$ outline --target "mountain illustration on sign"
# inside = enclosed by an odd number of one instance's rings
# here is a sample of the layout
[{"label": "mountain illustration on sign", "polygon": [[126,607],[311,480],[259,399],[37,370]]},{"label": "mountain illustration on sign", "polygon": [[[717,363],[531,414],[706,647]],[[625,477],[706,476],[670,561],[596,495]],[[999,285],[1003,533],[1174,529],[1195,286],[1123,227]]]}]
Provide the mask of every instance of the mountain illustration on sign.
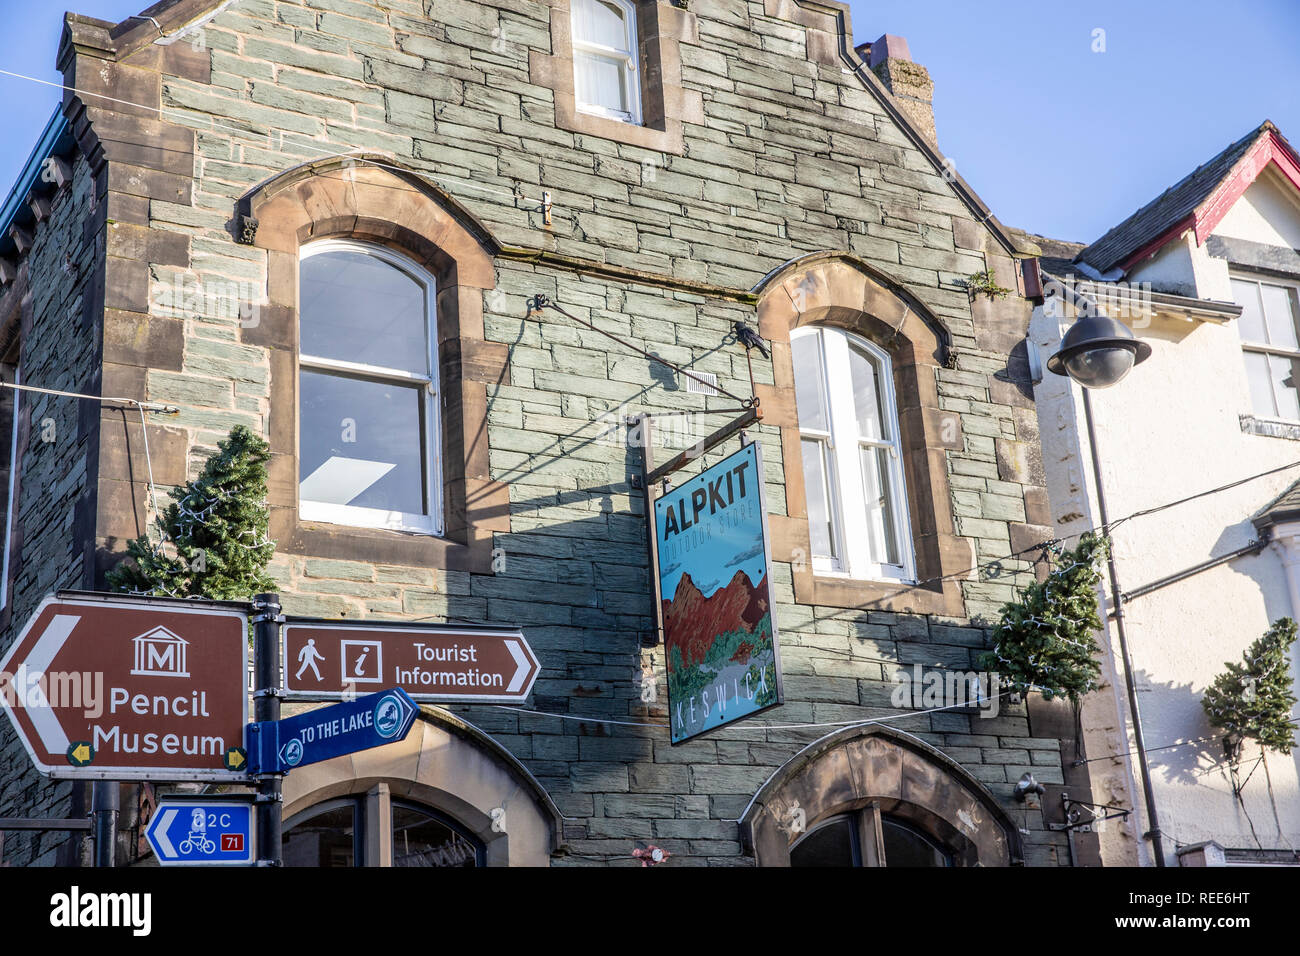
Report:
[{"label": "mountain illustration on sign", "polygon": [[751,632],[768,611],[766,575],[755,587],[743,571],[737,571],[729,583],[706,598],[688,573],[682,573],[672,600],[663,602],[663,616],[669,639],[669,647],[679,647],[685,664],[704,663],[718,636],[739,629]]},{"label": "mountain illustration on sign", "polygon": [[714,683],[726,673],[748,675],[748,684],[742,676],[740,690],[743,695],[752,689],[755,694],[754,705],[760,707],[775,701],[775,673],[769,593],[766,575],[755,585],[743,571],[737,571],[729,583],[706,597],[688,573],[682,573],[672,599],[662,602],[668,656],[670,689],[676,699],[685,699]]}]

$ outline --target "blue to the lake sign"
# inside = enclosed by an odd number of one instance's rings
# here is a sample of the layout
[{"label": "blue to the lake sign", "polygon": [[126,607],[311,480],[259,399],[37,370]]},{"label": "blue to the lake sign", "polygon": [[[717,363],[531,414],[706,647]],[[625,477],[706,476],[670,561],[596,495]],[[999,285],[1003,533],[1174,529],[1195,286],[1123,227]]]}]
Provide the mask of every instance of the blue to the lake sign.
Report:
[{"label": "blue to the lake sign", "polygon": [[758,443],[752,443],[654,501],[656,547],[667,664],[671,741],[675,744],[781,703],[781,674],[770,582],[770,551],[763,491],[762,455]]},{"label": "blue to the lake sign", "polygon": [[346,702],[296,715],[279,721],[254,723],[248,726],[247,743],[250,772],[288,772],[294,768],[402,740],[413,726],[419,708],[405,690],[394,688]]},{"label": "blue to the lake sign", "polygon": [[254,861],[252,795],[231,797],[168,798],[159,803],[146,829],[146,837],[160,865],[200,866],[252,866]]}]

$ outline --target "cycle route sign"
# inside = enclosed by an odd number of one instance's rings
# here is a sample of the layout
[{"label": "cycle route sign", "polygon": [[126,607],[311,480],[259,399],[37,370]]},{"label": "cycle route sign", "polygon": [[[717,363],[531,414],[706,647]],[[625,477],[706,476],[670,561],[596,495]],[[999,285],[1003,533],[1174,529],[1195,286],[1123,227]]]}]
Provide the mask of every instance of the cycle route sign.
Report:
[{"label": "cycle route sign", "polygon": [[251,794],[226,797],[207,796],[200,798],[167,797],[160,802],[146,829],[146,837],[159,863],[165,866],[253,866],[255,859],[253,844],[254,822],[253,798]]}]

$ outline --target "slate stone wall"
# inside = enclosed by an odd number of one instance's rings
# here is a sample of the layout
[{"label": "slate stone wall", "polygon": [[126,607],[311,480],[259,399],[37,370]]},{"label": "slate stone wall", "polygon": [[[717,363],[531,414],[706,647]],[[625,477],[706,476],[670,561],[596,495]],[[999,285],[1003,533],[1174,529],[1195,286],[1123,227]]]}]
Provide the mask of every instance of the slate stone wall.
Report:
[{"label": "slate stone wall", "polygon": [[[7,604],[0,614],[0,647],[7,648],[17,637],[21,626],[45,595],[61,588],[87,588],[93,525],[92,477],[96,467],[95,427],[100,413],[94,402],[26,391],[18,398],[18,473],[9,542],[11,570]],[[79,157],[71,166],[72,180],[50,196],[50,215],[33,227],[32,243],[16,280],[0,293],[0,317],[16,324],[21,337],[19,366],[23,385],[98,395],[99,327],[103,281],[103,210],[89,164]],[[7,720],[0,722],[0,816],[62,816],[83,797],[72,784],[53,782],[35,773],[22,744]],[[4,833],[3,860],[11,863],[66,864],[80,858],[80,839],[61,832],[15,832]]]}]

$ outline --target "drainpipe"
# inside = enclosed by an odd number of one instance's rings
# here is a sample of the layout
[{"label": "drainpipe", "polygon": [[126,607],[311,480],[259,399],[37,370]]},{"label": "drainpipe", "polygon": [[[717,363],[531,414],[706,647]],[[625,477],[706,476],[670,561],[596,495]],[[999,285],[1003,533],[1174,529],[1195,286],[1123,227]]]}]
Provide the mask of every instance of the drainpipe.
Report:
[{"label": "drainpipe", "polygon": [[[1124,616],[1124,598],[1119,585],[1113,546],[1108,549],[1107,561],[1111,587],[1113,613],[1120,649],[1128,700],[1133,723],[1134,737],[1150,829],[1149,833],[1157,867],[1165,868],[1162,839],[1151,781],[1150,772],[1127,640]],[[1081,388],[1101,525],[1108,529],[1109,519],[1097,447],[1096,435],[1088,387]]]}]

